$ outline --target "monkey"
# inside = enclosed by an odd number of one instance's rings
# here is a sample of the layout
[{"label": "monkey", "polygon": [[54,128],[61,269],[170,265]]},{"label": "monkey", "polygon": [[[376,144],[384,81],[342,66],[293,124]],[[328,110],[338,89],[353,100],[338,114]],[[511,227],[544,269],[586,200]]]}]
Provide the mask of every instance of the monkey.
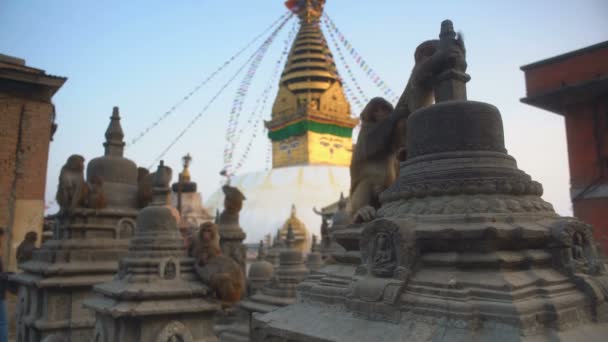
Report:
[{"label": "monkey", "polygon": [[154,173],[150,173],[147,169],[142,167],[138,167],[138,176],[137,205],[138,209],[141,209],[145,207],[151,202],[153,195],[153,185]]},{"label": "monkey", "polygon": [[103,180],[98,175],[94,175],[88,183],[89,188],[89,192],[88,196],[87,205],[88,208],[97,209],[102,209],[107,207],[107,200],[103,188]]},{"label": "monkey", "polygon": [[436,77],[442,72],[451,68],[466,69],[464,41],[461,36],[449,46],[440,47],[440,40],[427,40],[418,46],[414,54],[415,63],[406,87],[394,108],[389,102],[382,98],[374,98],[366,105],[361,114],[361,129],[353,153],[350,167],[351,181],[349,208],[349,215],[352,221],[357,223],[370,221],[375,218],[376,212],[380,205],[378,196],[395,181],[399,172],[399,162],[406,160],[407,156],[407,120],[410,114],[421,108],[434,104],[434,85]]},{"label": "monkey", "polygon": [[62,168],[60,174],[58,188],[56,195],[56,200],[60,207],[60,212],[64,213],[72,209],[85,206],[88,193],[88,189],[84,177],[84,163],[85,159],[80,155],[71,155]]},{"label": "monkey", "polygon": [[239,265],[232,258],[222,255],[219,242],[218,226],[211,222],[206,222],[200,225],[198,236],[199,246],[193,250],[196,254],[195,269],[201,280],[210,286],[216,296],[224,305],[228,306],[240,301],[246,290],[246,282],[242,271]]},{"label": "monkey", "polygon": [[38,249],[35,244],[38,238],[38,234],[34,231],[28,231],[25,236],[24,239],[18,247],[16,253],[16,257],[18,264],[31,260],[33,256],[34,251]]}]

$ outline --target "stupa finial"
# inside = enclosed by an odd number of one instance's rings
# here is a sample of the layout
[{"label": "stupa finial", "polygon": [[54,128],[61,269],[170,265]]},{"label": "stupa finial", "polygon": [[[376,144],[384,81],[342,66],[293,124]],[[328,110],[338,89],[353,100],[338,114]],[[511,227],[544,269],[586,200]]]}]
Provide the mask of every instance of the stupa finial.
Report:
[{"label": "stupa finial", "polygon": [[190,172],[189,171],[189,167],[192,161],[192,158],[189,152],[186,155],[182,157],[183,169],[181,173],[181,179],[179,180],[183,183],[189,183],[191,180]]},{"label": "stupa finial", "polygon": [[170,189],[169,184],[171,180],[172,174],[172,169],[164,165],[164,161],[161,160],[154,175],[153,182],[153,198],[152,203],[155,205],[165,205],[169,203],[169,197]]},{"label": "stupa finial", "polygon": [[291,224],[288,224],[286,238],[285,240],[287,248],[288,247],[293,247],[295,241],[295,237],[292,226]]},{"label": "stupa finial", "polygon": [[318,251],[317,237],[314,233],[312,236],[311,252],[313,252],[313,253]]},{"label": "stupa finial", "polygon": [[296,217],[297,212],[295,204],[292,204],[291,211],[291,217]]},{"label": "stupa finial", "polygon": [[257,260],[264,260],[266,257],[266,251],[263,240],[260,240],[258,248]]},{"label": "stupa finial", "polygon": [[105,156],[115,156],[122,157],[125,145],[124,140],[124,134],[120,122],[119,108],[116,105],[113,110],[110,123],[105,133],[106,142],[104,142],[105,152]]},{"label": "stupa finial", "polygon": [[319,20],[323,12],[323,8],[326,0],[289,0],[285,2],[286,7],[298,16],[302,22],[309,23]]},{"label": "stupa finial", "polygon": [[452,20],[444,20],[441,24],[439,39],[439,50],[450,54],[460,54],[459,58],[455,58],[451,66],[437,77],[434,89],[436,103],[454,100],[467,100],[466,83],[470,80],[470,76],[465,73],[467,67],[466,58],[466,52],[462,36],[454,31]]}]

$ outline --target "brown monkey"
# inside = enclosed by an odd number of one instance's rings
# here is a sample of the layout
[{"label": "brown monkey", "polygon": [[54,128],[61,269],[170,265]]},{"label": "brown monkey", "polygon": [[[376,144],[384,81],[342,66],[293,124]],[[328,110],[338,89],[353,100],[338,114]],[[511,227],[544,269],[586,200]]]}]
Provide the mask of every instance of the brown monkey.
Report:
[{"label": "brown monkey", "polygon": [[195,270],[203,282],[209,285],[214,292],[218,299],[227,304],[232,304],[241,300],[242,296],[246,290],[246,284],[244,276],[239,265],[231,258],[222,255],[219,243],[218,225],[210,222],[206,222],[201,225],[198,236],[199,246],[196,257]]},{"label": "brown monkey", "polygon": [[137,196],[138,208],[141,209],[147,206],[151,201],[153,197],[153,185],[154,173],[150,173],[147,169],[142,167],[138,167],[138,185]]},{"label": "brown monkey", "polygon": [[[385,99],[377,97],[372,99],[363,110],[360,116],[361,120],[361,128],[357,142],[353,152],[350,168],[351,180],[349,211],[351,216],[357,221],[366,221],[370,219],[372,214],[367,212],[379,207],[379,194],[395,180],[398,170],[397,156],[398,149],[404,145],[401,139],[402,135],[398,127],[402,118],[393,110],[393,106]],[[366,209],[361,211],[362,207]]]},{"label": "brown monkey", "polygon": [[34,251],[38,249],[35,244],[38,238],[38,234],[34,231],[28,231],[25,236],[24,239],[18,247],[16,253],[16,259],[19,264],[28,261],[32,259]]},{"label": "brown monkey", "polygon": [[437,76],[442,72],[451,68],[466,68],[464,43],[461,37],[450,46],[439,48],[439,40],[432,40],[424,42],[418,46],[415,52],[415,64],[405,89],[394,110],[388,102],[381,98],[374,98],[366,106],[361,114],[361,130],[353,154],[350,169],[351,176],[350,207],[349,211],[352,219],[356,222],[365,222],[375,218],[375,212],[379,205],[379,196],[398,176],[398,162],[405,160],[407,156],[406,135],[406,125],[408,116],[418,109],[434,104],[434,94],[433,87]]},{"label": "brown monkey", "polygon": [[71,155],[68,159],[66,163],[62,168],[60,174],[58,188],[56,196],[56,200],[60,207],[60,212],[65,212],[77,207],[84,207],[88,193],[88,189],[84,177],[84,157],[77,155]]},{"label": "brown monkey", "polygon": [[89,191],[87,203],[88,208],[97,209],[107,208],[107,200],[103,188],[103,180],[98,175],[94,175],[89,182],[88,187],[89,185]]}]

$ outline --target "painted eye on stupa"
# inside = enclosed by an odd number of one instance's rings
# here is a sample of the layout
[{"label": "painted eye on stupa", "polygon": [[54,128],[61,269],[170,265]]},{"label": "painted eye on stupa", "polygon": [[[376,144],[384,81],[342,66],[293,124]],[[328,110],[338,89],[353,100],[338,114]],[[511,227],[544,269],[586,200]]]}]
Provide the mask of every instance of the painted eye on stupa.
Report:
[{"label": "painted eye on stupa", "polygon": [[298,146],[300,144],[298,142],[294,142],[291,144],[291,148],[294,148]]},{"label": "painted eye on stupa", "polygon": [[334,148],[339,149],[340,149],[344,146],[341,144],[336,144],[338,143],[334,144]]},{"label": "painted eye on stupa", "polygon": [[331,144],[325,141],[321,141],[320,144],[325,147],[327,147]]}]

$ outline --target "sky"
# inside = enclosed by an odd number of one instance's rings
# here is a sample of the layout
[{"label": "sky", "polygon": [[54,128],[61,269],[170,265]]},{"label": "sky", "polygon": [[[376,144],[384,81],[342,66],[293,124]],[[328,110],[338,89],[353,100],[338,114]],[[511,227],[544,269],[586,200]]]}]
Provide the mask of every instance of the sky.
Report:
[{"label": "sky", "polygon": [[[166,1],[154,0],[117,0],[97,1],[75,0],[0,0],[0,52],[25,59],[28,65],[69,79],[54,97],[59,128],[50,147],[46,193],[47,203],[52,204],[61,167],[70,154],[81,154],[88,160],[103,154],[103,137],[113,106],[119,106],[128,143],[287,11],[280,0],[197,0]],[[362,57],[395,92],[402,93],[413,64],[413,52],[421,41],[436,38],[442,20],[449,18],[464,35],[467,47],[468,71],[472,78],[468,85],[468,99],[488,102],[498,107],[502,113],[507,150],[517,159],[519,167],[545,186],[544,199],[552,203],[560,214],[571,215],[567,146],[563,117],[521,103],[520,98],[525,97],[524,75],[519,66],[608,40],[608,0],[419,1],[387,0],[365,1],[327,0],[326,12]],[[220,185],[227,125],[237,89],[243,77],[241,73],[163,157],[167,165],[180,170],[180,158],[189,152],[193,158],[191,172],[205,199]],[[267,84],[277,84],[274,70],[294,23],[292,19],[278,34],[265,56],[250,86],[240,118],[239,135],[235,158],[245,160],[240,173],[267,169],[268,141],[260,125],[252,125],[260,118],[268,120],[277,85],[271,89],[266,109],[259,114],[252,111]],[[213,79],[135,144],[126,148],[125,155],[140,165],[149,167],[167,146],[208,103],[270,33],[266,33]],[[347,55],[347,61],[368,98],[382,94]],[[344,64],[336,59],[341,76],[349,83]],[[250,153],[241,157],[250,140]],[[326,31],[326,37],[336,57],[336,52]],[[354,115],[361,108],[353,105]]]}]

